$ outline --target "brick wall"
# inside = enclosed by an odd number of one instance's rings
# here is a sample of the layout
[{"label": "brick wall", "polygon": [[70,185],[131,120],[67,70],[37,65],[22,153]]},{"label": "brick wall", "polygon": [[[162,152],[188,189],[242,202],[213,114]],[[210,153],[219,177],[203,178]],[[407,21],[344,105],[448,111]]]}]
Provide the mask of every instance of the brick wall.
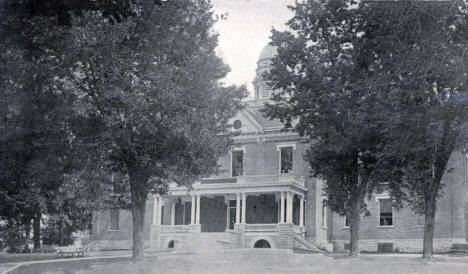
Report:
[{"label": "brick wall", "polygon": [[309,190],[306,194],[306,199],[304,215],[305,213],[306,238],[314,243],[316,235],[316,226],[317,222],[316,217],[316,210],[315,206],[316,202],[316,186],[317,184],[315,179],[306,181],[306,188]]},{"label": "brick wall", "polygon": [[[243,162],[244,175],[249,176],[269,174],[279,174],[279,153],[277,150],[277,145],[281,143],[287,143],[291,142],[296,144],[296,149],[293,154],[293,171],[295,175],[307,177],[309,173],[308,163],[304,161],[303,156],[307,148],[307,144],[303,144],[301,139],[296,134],[285,134],[276,136],[262,137],[262,136],[245,139],[235,139],[236,145],[244,147]],[[218,162],[220,173],[211,177],[215,178],[221,178],[230,177],[231,154],[227,153],[217,161]]]},{"label": "brick wall", "polygon": [[[133,223],[131,211],[120,209],[119,218],[119,231],[109,231],[110,217],[110,213],[107,209],[105,210],[95,211],[93,215],[91,239],[91,248],[94,250],[105,250],[128,249],[132,248],[133,227]],[[150,196],[146,205],[145,214],[144,237],[146,247],[149,246],[153,208],[153,200]]]}]

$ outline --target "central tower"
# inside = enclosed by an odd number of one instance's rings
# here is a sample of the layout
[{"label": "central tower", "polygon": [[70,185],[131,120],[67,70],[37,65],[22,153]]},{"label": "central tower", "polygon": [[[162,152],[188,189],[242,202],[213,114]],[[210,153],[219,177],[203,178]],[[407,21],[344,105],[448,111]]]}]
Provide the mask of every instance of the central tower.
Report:
[{"label": "central tower", "polygon": [[254,91],[254,100],[266,100],[270,99],[272,92],[268,87],[263,77],[263,74],[271,69],[271,60],[277,53],[276,47],[268,44],[262,49],[261,53],[257,62],[256,75],[253,81]]}]

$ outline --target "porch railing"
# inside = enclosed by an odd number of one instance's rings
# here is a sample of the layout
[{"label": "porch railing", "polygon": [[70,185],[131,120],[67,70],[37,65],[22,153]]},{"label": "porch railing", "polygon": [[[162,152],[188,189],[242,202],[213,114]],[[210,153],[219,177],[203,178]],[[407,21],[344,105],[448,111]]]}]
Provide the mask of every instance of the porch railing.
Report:
[{"label": "porch railing", "polygon": [[162,225],[161,228],[161,232],[166,233],[188,233],[189,231],[189,226],[187,225]]},{"label": "porch railing", "polygon": [[278,230],[278,225],[276,224],[246,224],[245,227],[245,231],[248,232],[277,232]]}]

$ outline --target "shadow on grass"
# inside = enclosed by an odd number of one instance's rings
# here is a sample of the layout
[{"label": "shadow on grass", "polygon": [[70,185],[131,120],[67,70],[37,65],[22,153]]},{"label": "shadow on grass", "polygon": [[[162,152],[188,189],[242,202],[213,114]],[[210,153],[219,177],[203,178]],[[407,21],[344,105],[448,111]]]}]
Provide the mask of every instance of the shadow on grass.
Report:
[{"label": "shadow on grass", "polygon": [[39,263],[30,265],[22,266],[9,273],[14,274],[26,274],[49,273],[53,273],[70,274],[75,273],[79,271],[90,270],[94,266],[104,265],[114,263],[116,262],[121,263],[133,263],[132,258],[102,258],[98,259],[94,259],[71,261],[59,261],[51,263]]},{"label": "shadow on grass", "polygon": [[20,254],[14,254],[6,253],[4,254],[0,254],[0,263],[11,263],[15,262],[34,261],[47,260],[54,259],[57,257],[57,253],[40,253]]}]

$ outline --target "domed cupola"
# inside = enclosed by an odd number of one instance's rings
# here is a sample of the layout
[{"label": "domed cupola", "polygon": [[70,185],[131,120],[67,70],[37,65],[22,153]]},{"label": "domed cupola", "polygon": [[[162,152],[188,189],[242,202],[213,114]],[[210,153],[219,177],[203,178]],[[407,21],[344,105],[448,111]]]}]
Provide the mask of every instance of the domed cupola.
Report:
[{"label": "domed cupola", "polygon": [[256,75],[253,81],[254,91],[254,96],[255,100],[266,100],[270,98],[271,94],[271,90],[269,90],[262,76],[263,74],[271,69],[271,60],[277,53],[277,49],[273,45],[267,44],[262,50],[257,63]]}]

